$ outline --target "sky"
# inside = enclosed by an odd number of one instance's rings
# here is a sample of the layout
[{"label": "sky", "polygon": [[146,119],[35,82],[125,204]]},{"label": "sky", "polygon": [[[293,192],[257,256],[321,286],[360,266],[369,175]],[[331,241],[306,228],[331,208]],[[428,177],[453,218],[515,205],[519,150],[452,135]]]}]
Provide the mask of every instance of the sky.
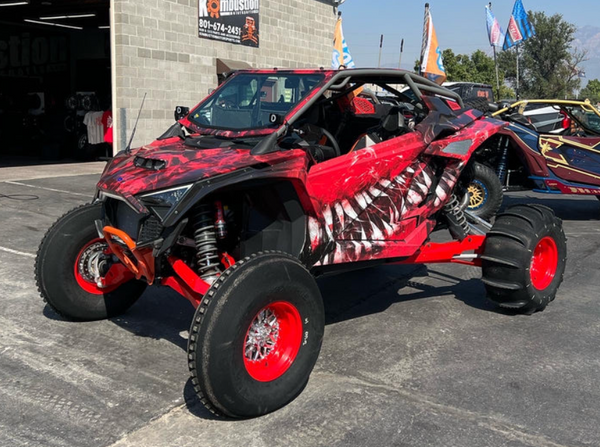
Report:
[{"label": "sky", "polygon": [[[344,33],[351,53],[358,67],[377,67],[380,35],[384,33],[384,42],[381,66],[398,67],[401,38],[405,39],[404,53],[402,59],[402,68],[413,69],[415,60],[420,56],[425,1],[403,0],[348,0],[339,8],[342,13]],[[450,48],[456,53],[471,53],[479,48],[491,55],[492,51],[487,37],[485,7],[489,1],[481,0],[429,0],[431,12],[441,48],[445,49]],[[600,26],[598,0],[522,0],[526,10],[545,11],[549,16],[559,12],[565,19],[580,28],[587,25]],[[495,0],[492,5],[494,13],[505,31],[509,20],[515,0]]]}]

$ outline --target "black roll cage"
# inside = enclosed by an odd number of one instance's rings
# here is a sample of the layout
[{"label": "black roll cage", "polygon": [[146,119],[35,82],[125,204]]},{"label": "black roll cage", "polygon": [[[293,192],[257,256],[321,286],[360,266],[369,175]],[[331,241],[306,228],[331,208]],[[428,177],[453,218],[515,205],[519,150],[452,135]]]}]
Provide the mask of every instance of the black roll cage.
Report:
[{"label": "black roll cage", "polygon": [[[288,129],[310,108],[323,98],[325,92],[330,91],[340,92],[338,96],[342,96],[367,83],[374,84],[387,87],[388,84],[406,84],[411,90],[419,101],[423,100],[424,92],[441,96],[455,100],[464,109],[464,104],[461,97],[456,93],[441,86],[419,75],[405,70],[395,69],[347,69],[336,72],[329,81],[324,84],[317,93],[280,127],[251,150],[251,155],[263,155],[271,151],[277,140],[287,133]],[[345,90],[351,80],[356,84]]]}]

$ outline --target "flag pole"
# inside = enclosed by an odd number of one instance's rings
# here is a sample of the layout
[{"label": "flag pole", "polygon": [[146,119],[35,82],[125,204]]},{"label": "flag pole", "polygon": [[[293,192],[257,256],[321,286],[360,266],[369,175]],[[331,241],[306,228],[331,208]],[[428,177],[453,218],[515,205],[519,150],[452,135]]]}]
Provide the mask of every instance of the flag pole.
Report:
[{"label": "flag pole", "polygon": [[[496,45],[492,44],[494,59],[495,65],[495,69],[497,85],[497,100],[500,100],[500,88],[499,69],[497,57],[497,52]],[[490,12],[492,9],[492,2],[489,2],[489,6]]]},{"label": "flag pole", "polygon": [[497,85],[497,100],[500,100],[500,86],[499,69],[497,57],[497,51],[495,46],[493,46],[493,51],[495,66],[496,77]]},{"label": "flag pole", "polygon": [[380,39],[379,55],[378,64],[378,68],[381,67],[382,48],[383,46],[384,36],[382,33]]},{"label": "flag pole", "polygon": [[423,71],[424,57],[427,39],[428,21],[429,3],[425,3],[425,7],[424,28],[422,42],[421,56],[420,60],[419,71],[418,75],[423,75]]},{"label": "flag pole", "polygon": [[401,69],[401,65],[403,53],[404,45],[404,37],[401,41],[400,49],[400,53],[399,60],[398,68]]},{"label": "flag pole", "polygon": [[517,43],[516,46],[516,98],[518,102],[520,99],[520,67],[519,58],[520,60],[519,45],[521,43]]}]

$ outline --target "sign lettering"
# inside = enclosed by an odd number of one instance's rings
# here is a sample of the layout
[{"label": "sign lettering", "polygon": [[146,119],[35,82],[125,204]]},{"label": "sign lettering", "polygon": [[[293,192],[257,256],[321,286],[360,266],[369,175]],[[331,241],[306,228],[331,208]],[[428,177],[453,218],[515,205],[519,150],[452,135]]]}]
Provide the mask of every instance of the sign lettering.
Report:
[{"label": "sign lettering", "polygon": [[198,0],[198,34],[200,38],[205,38],[254,47],[259,47],[259,0]]}]

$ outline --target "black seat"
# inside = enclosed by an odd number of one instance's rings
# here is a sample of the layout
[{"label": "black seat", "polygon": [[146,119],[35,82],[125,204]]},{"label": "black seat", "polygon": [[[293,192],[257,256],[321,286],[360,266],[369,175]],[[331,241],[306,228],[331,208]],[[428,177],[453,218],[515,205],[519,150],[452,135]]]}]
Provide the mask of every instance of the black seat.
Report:
[{"label": "black seat", "polygon": [[536,126],[532,123],[531,119],[521,114],[517,113],[513,113],[513,114],[507,116],[506,118],[510,121],[514,122],[528,128],[529,129],[537,132],[537,130]]},{"label": "black seat", "polygon": [[406,125],[404,117],[402,112],[400,108],[395,106],[390,109],[387,115],[382,118],[380,125],[380,130],[377,132],[382,141],[390,139],[400,135],[406,132]]},{"label": "black seat", "polygon": [[388,106],[389,110],[382,117],[378,125],[371,128],[365,133],[361,135],[355,143],[351,150],[352,151],[360,150],[396,137],[408,132],[404,116],[401,109],[395,106]]}]

